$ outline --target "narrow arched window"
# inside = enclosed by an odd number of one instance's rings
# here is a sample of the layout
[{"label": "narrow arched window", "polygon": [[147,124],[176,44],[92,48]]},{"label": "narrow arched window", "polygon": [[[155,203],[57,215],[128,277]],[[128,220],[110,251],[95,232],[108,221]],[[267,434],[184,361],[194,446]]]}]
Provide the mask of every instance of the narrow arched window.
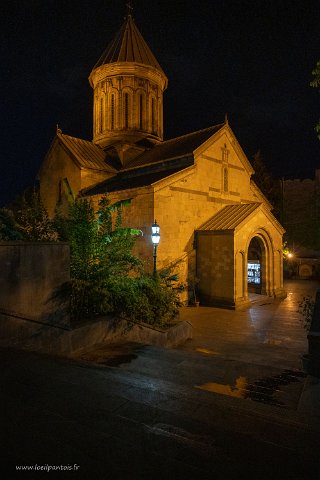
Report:
[{"label": "narrow arched window", "polygon": [[99,132],[102,133],[103,129],[103,99],[101,96],[100,100],[100,104],[99,117]]},{"label": "narrow arched window", "polygon": [[115,96],[113,93],[111,96],[111,129],[113,130],[115,127]]},{"label": "narrow arched window", "polygon": [[151,124],[152,132],[155,133],[155,102],[154,98],[152,98],[151,103]]},{"label": "narrow arched window", "polygon": [[143,96],[144,95],[140,94],[139,99],[139,127],[142,131],[143,127]]},{"label": "narrow arched window", "polygon": [[124,95],[124,125],[126,129],[128,128],[129,124],[129,95],[130,94],[126,93]]},{"label": "narrow arched window", "polygon": [[226,193],[228,190],[228,169],[225,167],[223,170],[223,189]]}]

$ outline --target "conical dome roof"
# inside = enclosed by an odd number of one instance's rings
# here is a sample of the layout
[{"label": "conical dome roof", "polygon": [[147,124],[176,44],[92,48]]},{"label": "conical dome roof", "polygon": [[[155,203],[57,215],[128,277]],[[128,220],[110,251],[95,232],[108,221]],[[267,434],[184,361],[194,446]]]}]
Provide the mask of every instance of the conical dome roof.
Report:
[{"label": "conical dome roof", "polygon": [[121,28],[115,37],[110,43],[97,62],[94,67],[93,70],[103,65],[112,63],[125,62],[135,62],[153,67],[163,73],[164,73],[158,62],[143,38],[130,14],[128,15],[125,20]]}]

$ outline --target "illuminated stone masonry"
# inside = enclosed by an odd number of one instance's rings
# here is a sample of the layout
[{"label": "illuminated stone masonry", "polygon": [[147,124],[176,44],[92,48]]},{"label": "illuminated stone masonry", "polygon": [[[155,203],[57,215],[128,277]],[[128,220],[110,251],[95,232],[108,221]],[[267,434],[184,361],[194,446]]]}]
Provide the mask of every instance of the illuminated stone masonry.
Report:
[{"label": "illuminated stone masonry", "polygon": [[219,124],[169,140],[163,140],[163,94],[169,81],[143,38],[129,13],[120,30],[96,63],[89,77],[93,92],[93,141],[78,139],[58,131],[39,173],[41,196],[51,215],[57,205],[66,209],[70,199],[80,196],[89,197],[96,206],[101,196],[107,193],[111,201],[130,200],[130,206],[123,209],[123,225],[141,230],[144,234],[137,240],[136,253],[146,261],[148,268],[152,271],[152,246],[149,232],[155,218],[161,228],[161,241],[157,251],[158,269],[174,264],[182,282],[187,286],[181,298],[186,302],[194,300],[194,292],[203,304],[218,305],[234,308],[249,304],[251,292],[274,296],[283,296],[282,267],[282,236],[284,231],[271,212],[271,205],[251,179],[253,169],[235,136],[227,120]]}]

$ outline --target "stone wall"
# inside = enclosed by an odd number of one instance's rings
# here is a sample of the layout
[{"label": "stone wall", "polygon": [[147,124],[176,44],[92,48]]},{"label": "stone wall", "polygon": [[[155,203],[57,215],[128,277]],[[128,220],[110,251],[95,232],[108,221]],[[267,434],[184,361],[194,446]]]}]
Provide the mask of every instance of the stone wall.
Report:
[{"label": "stone wall", "polygon": [[3,317],[22,318],[35,324],[42,323],[63,326],[69,325],[69,318],[66,312],[66,302],[58,292],[60,287],[70,279],[69,267],[70,261],[69,246],[65,243],[60,243],[4,242],[0,242],[0,312]]},{"label": "stone wall", "polygon": [[70,279],[69,271],[70,257],[68,244],[64,243],[54,244],[48,243],[6,242],[0,242],[0,346],[11,347],[58,355],[68,356],[79,350],[89,348],[105,343],[129,341],[168,347],[177,345],[192,337],[192,326],[187,322],[176,322],[167,329],[161,329],[143,324],[129,324],[124,320],[108,317],[71,329],[66,309],[68,302],[55,294],[63,284]]},{"label": "stone wall", "polygon": [[81,181],[81,173],[80,169],[70,157],[65,148],[60,144],[58,140],[55,140],[52,145],[42,166],[39,174],[40,186],[40,196],[48,212],[50,217],[54,216],[55,209],[60,199],[59,186],[61,181],[65,178],[67,178],[71,189],[74,194],[78,193],[82,186]]},{"label": "stone wall", "polygon": [[206,305],[216,305],[226,307],[234,307],[235,303],[234,298],[234,239],[233,232],[222,232],[198,231],[197,236],[197,276],[200,280],[198,287],[200,302]]},{"label": "stone wall", "polygon": [[[185,271],[193,268],[190,263],[194,257],[194,231],[199,229],[204,222],[214,215],[226,205],[256,201],[263,201],[254,197],[250,184],[250,176],[247,171],[244,156],[236,147],[235,139],[228,131],[224,131],[208,141],[205,148],[200,147],[195,153],[195,165],[181,172],[171,176],[154,185],[154,215],[161,228],[161,240],[158,250],[159,264],[163,266],[180,259],[186,264]],[[223,172],[226,167],[228,171],[228,185],[224,191]],[[228,152],[228,161],[224,164],[222,152],[226,148]]]},{"label": "stone wall", "polygon": [[72,329],[60,328],[53,328],[46,325],[37,325],[29,323],[21,319],[5,318],[0,312],[0,346],[9,347],[63,356],[72,356],[78,352],[85,351],[104,344],[127,342],[134,342],[146,345],[154,345],[162,347],[173,347],[183,343],[192,336],[192,325],[186,321],[178,321],[165,329],[161,329],[144,324],[132,324],[120,319],[109,317],[105,317],[77,327]]}]

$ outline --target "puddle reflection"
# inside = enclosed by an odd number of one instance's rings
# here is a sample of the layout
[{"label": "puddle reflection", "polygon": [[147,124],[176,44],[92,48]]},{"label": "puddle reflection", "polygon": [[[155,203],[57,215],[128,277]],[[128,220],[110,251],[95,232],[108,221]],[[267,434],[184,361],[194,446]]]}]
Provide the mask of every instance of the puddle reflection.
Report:
[{"label": "puddle reflection", "polygon": [[246,377],[241,376],[236,379],[235,386],[233,387],[229,385],[222,384],[216,383],[207,383],[202,385],[196,386],[196,388],[204,390],[229,396],[241,398],[246,398],[246,393],[245,388],[247,385],[247,381]]},{"label": "puddle reflection", "polygon": [[216,352],[206,348],[203,347],[199,347],[194,350],[201,353],[203,353],[211,355],[219,355],[219,352]]},{"label": "puddle reflection", "polygon": [[292,370],[285,370],[280,374],[268,377],[264,377],[249,384],[247,377],[239,376],[236,380],[234,386],[230,385],[215,383],[211,382],[200,385],[196,385],[195,388],[233,397],[248,399],[262,403],[282,407],[286,407],[285,403],[273,397],[274,395],[284,393],[277,387],[286,386],[292,383],[300,382],[307,376],[304,372]]}]

